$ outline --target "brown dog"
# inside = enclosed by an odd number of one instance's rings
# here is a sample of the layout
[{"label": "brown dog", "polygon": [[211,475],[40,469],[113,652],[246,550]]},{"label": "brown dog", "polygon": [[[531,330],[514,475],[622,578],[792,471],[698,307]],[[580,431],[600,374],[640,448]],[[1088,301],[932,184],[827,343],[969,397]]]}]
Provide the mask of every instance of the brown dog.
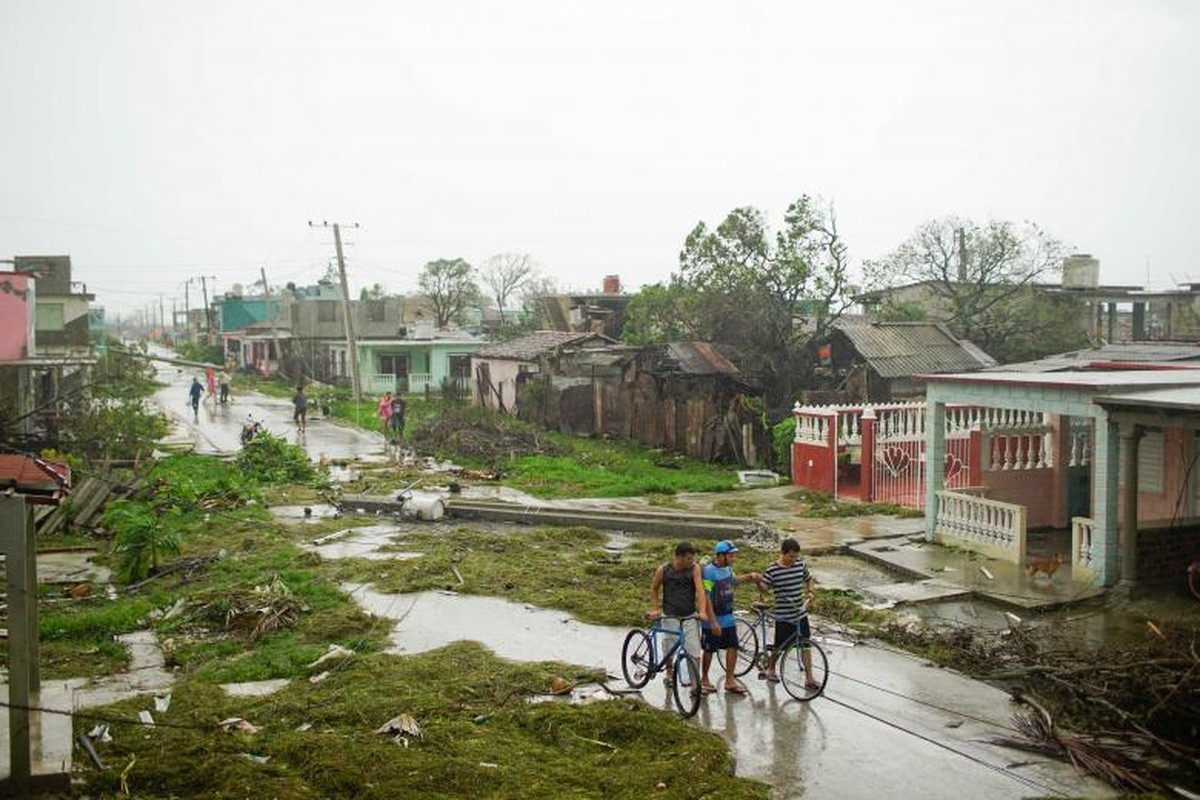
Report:
[{"label": "brown dog", "polygon": [[1028,560],[1026,568],[1030,579],[1034,579],[1039,572],[1045,574],[1048,580],[1052,580],[1055,573],[1062,563],[1062,558],[1060,553],[1056,553],[1053,557],[1037,558],[1032,558]]}]

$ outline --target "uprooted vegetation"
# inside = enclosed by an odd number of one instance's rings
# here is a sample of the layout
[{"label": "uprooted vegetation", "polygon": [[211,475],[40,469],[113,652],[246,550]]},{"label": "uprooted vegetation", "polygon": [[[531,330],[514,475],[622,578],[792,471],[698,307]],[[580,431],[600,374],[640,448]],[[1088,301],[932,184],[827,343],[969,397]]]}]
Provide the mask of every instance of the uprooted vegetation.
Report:
[{"label": "uprooted vegetation", "polygon": [[[568,795],[683,798],[705,797],[764,798],[769,792],[763,784],[733,777],[729,752],[720,737],[636,702],[615,699],[581,706],[528,702],[529,697],[547,693],[556,676],[572,683],[600,677],[592,672],[556,663],[515,664],[496,658],[479,645],[463,643],[407,658],[387,655],[354,656],[338,661],[321,682],[296,681],[274,696],[234,699],[212,686],[189,681],[176,687],[169,710],[155,719],[162,724],[148,732],[135,724],[112,724],[112,743],[97,745],[111,771],[92,774],[88,790],[114,795],[124,789],[141,796],[379,797],[560,797]],[[131,720],[146,702],[134,700],[106,710]],[[377,732],[387,721],[406,714],[408,733]],[[240,731],[224,732],[217,723],[234,717],[246,720]]]},{"label": "uprooted vegetation", "polygon": [[797,512],[801,517],[824,518],[857,517],[862,516],[881,515],[912,518],[923,517],[923,512],[890,503],[847,501],[840,501],[834,495],[807,489],[799,489],[787,494],[785,498],[797,504]]},{"label": "uprooted vegetation", "polygon": [[1058,625],[1016,626],[998,637],[964,627],[950,631],[890,625],[881,630],[884,638],[972,676],[1003,686],[1032,709],[1013,718],[1021,737],[1008,737],[1002,743],[1068,759],[1125,792],[1158,792],[1168,796],[1171,783],[1200,788],[1196,741],[1200,733],[1200,656],[1196,639],[1200,630],[1193,624],[1158,625],[1148,622],[1142,641],[1100,648],[1080,641]]}]

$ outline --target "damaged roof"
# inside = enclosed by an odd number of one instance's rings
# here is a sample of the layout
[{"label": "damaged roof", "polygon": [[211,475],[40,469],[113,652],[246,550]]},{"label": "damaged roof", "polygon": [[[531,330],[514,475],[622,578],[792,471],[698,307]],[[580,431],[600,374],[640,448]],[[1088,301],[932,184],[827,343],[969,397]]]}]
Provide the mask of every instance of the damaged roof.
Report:
[{"label": "damaged roof", "polygon": [[698,341],[690,342],[676,342],[652,347],[653,369],[658,372],[673,372],[694,375],[719,375],[744,376],[738,364],[742,359],[741,352],[732,346]]},{"label": "damaged roof", "polygon": [[860,324],[851,322],[839,324],[837,328],[846,336],[859,354],[875,372],[886,379],[950,372],[965,372],[993,366],[998,362],[971,342],[954,337],[944,326],[936,323],[910,322]]},{"label": "damaged roof", "polygon": [[1134,364],[1156,364],[1200,361],[1200,345],[1177,342],[1134,342],[1108,344],[1050,356],[1043,359],[998,367],[1004,371],[1019,372],[1046,372],[1073,371],[1125,363]]},{"label": "damaged roof", "polygon": [[535,361],[540,357],[570,345],[581,345],[587,343],[605,344],[616,342],[608,337],[593,332],[539,331],[528,335],[486,348],[476,353],[474,358],[525,361]]}]

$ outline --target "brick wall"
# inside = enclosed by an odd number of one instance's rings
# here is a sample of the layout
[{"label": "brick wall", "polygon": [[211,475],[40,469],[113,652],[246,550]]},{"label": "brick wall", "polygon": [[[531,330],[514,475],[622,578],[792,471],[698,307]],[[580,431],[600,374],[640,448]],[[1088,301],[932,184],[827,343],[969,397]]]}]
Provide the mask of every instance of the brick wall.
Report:
[{"label": "brick wall", "polygon": [[1200,524],[1188,527],[1167,529],[1142,530],[1138,532],[1138,582],[1184,583],[1187,566],[1200,556]]}]

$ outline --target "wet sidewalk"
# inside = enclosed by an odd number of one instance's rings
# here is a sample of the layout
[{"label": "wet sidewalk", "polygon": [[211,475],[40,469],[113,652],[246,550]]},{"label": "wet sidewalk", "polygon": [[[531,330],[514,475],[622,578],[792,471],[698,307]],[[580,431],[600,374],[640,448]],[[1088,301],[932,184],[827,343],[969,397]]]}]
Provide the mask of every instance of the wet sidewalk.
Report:
[{"label": "wet sidewalk", "polygon": [[1105,589],[1095,584],[1073,581],[1069,564],[1063,562],[1050,577],[1042,573],[1032,576],[1024,566],[925,541],[921,535],[878,538],[853,544],[849,548],[852,554],[907,578],[905,582],[864,588],[863,593],[867,600],[882,604],[933,602],[975,596],[1006,606],[1027,610],[1042,610],[1071,604],[1102,595]]}]

